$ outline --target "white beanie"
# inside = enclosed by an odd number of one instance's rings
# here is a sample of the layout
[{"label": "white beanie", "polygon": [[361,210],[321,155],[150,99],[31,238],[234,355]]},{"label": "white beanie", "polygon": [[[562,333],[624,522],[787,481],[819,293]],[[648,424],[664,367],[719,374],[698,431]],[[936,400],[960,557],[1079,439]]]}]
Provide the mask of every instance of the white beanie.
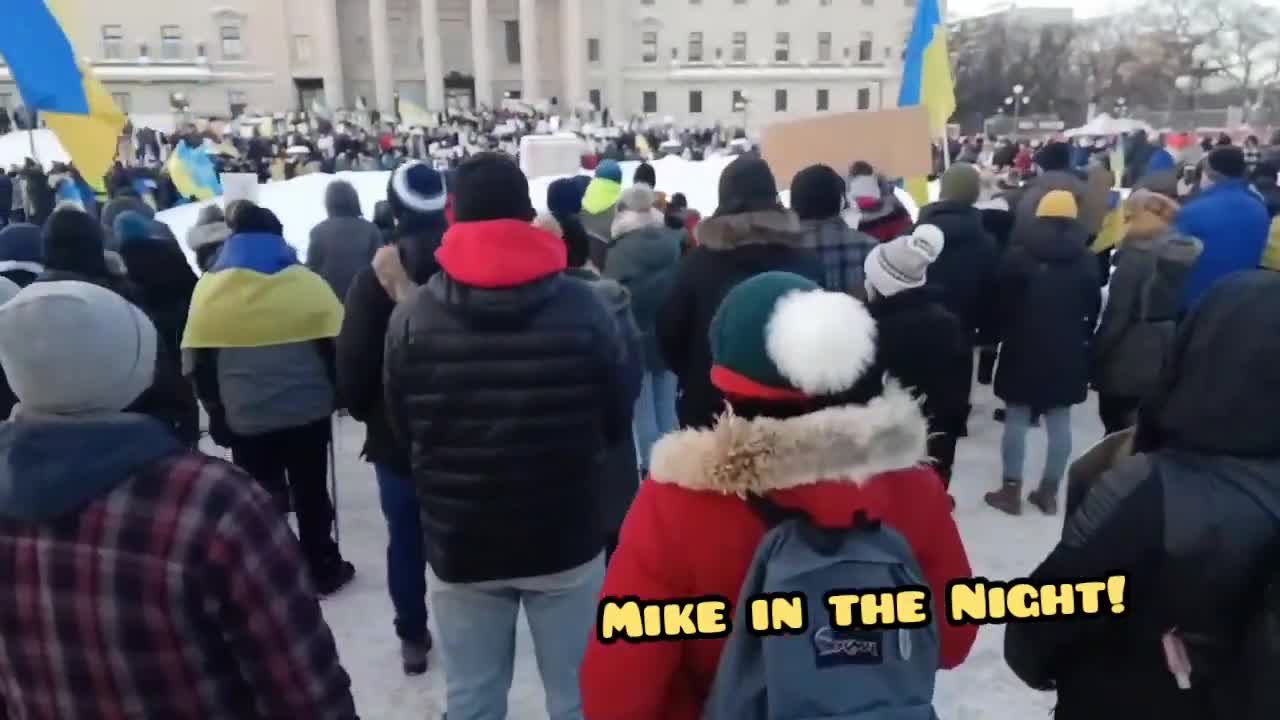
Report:
[{"label": "white beanie", "polygon": [[81,415],[121,411],[130,405],[152,385],[156,369],[157,333],[150,319],[139,309],[115,293],[94,284],[77,281],[34,282],[0,308],[0,363],[22,408],[43,415]]},{"label": "white beanie", "polygon": [[875,247],[867,256],[864,266],[867,285],[880,296],[889,297],[906,290],[925,286],[927,269],[940,255],[944,246],[944,236],[941,230],[934,225],[919,225],[910,236],[905,236]]}]

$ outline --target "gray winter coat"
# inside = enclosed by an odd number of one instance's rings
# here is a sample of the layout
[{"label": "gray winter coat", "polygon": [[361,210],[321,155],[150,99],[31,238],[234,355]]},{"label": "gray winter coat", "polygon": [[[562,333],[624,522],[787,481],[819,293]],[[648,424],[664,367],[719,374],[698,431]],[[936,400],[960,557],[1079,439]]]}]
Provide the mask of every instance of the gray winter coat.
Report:
[{"label": "gray winter coat", "polygon": [[1111,278],[1109,298],[1094,338],[1094,360],[1093,383],[1101,393],[1129,398],[1144,398],[1154,390],[1169,359],[1185,284],[1202,250],[1199,240],[1171,232],[1156,236],[1125,238],[1114,258],[1115,270]]},{"label": "gray winter coat", "polygon": [[668,228],[659,220],[657,224],[633,228],[621,221],[615,225],[620,231],[608,253],[608,262],[604,275],[619,283],[629,291],[631,310],[642,339],[645,369],[654,372],[666,370],[656,338],[656,324],[659,311],[673,287],[681,255],[681,237],[679,232]]},{"label": "gray winter coat", "polygon": [[332,375],[316,341],[247,348],[222,348],[217,351],[217,375],[220,397],[227,424],[236,435],[253,436],[303,425],[326,418],[335,411],[335,393]]},{"label": "gray winter coat", "polygon": [[[600,468],[600,497],[603,528],[607,534],[616,536],[639,487],[639,473],[637,463],[637,454],[633,434],[625,433],[622,441],[605,451]],[[615,321],[620,341],[618,353],[625,358],[624,365],[632,367],[640,361],[640,335],[633,318],[631,296],[628,290],[614,280],[601,277],[587,270],[571,269],[565,273],[588,282]]]},{"label": "gray winter coat", "polygon": [[344,299],[357,272],[370,265],[374,254],[382,243],[381,233],[375,225],[362,217],[358,194],[352,185],[342,179],[331,183],[326,190],[325,203],[329,218],[316,226],[312,231],[306,257],[306,265],[328,282],[339,299]]}]

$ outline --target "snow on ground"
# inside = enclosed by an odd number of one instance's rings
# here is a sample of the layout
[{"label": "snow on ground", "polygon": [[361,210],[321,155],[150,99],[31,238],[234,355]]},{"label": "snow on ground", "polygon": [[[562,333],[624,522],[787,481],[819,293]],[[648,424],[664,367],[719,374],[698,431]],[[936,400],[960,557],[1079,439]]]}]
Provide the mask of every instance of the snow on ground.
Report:
[{"label": "snow on ground", "polygon": [[[341,539],[343,551],[357,567],[357,578],[351,586],[324,602],[324,613],[335,633],[342,659],[352,677],[358,710],[366,720],[435,720],[444,713],[444,676],[438,653],[432,655],[432,669],[424,677],[406,678],[400,670],[398,642],[392,628],[393,613],[385,585],[385,532],[372,468],[358,458],[364,430],[358,423],[343,419],[337,442]],[[981,494],[996,487],[1001,474],[999,451],[1001,426],[990,419],[998,403],[987,388],[977,388],[969,438],[960,443],[953,492],[959,501],[956,514],[976,575],[1005,580],[1026,575],[1048,554],[1060,532],[1062,520],[1029,513],[1015,519],[985,507]],[[941,673],[935,704],[942,720],[1022,720],[1048,716],[1053,696],[1026,689],[1012,674],[1002,660],[1003,627],[984,626],[969,660],[955,671]],[[533,720],[547,717],[527,626],[521,621],[509,720]],[[1073,428],[1077,452],[1088,447],[1103,434],[1092,402],[1075,410]],[[1043,429],[1030,434],[1026,478],[1037,478],[1044,454]]]}]

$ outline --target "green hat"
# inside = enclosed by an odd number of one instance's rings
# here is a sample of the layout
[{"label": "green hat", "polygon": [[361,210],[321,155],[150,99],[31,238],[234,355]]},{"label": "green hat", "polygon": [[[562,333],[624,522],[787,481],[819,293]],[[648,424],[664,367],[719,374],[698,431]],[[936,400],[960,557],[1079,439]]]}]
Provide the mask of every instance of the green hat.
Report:
[{"label": "green hat", "polygon": [[874,363],[876,355],[876,323],[862,303],[846,293],[823,291],[819,285],[801,276],[785,272],[767,272],[741,282],[727,294],[711,322],[709,334],[713,364],[710,380],[727,396],[760,400],[798,400],[842,393],[853,388]]}]

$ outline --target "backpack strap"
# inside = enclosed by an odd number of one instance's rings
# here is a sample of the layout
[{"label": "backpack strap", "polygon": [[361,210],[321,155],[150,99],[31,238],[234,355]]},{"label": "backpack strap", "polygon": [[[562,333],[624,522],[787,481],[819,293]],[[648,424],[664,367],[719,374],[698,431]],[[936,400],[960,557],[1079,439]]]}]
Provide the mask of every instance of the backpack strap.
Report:
[{"label": "backpack strap", "polygon": [[746,496],[748,505],[770,531],[788,520],[797,520],[800,533],[810,545],[826,556],[837,552],[844,537],[849,531],[878,531],[882,523],[877,519],[872,519],[864,509],[855,510],[849,526],[831,528],[819,526],[813,522],[811,516],[803,510],[781,506],[763,495],[752,493]]}]

